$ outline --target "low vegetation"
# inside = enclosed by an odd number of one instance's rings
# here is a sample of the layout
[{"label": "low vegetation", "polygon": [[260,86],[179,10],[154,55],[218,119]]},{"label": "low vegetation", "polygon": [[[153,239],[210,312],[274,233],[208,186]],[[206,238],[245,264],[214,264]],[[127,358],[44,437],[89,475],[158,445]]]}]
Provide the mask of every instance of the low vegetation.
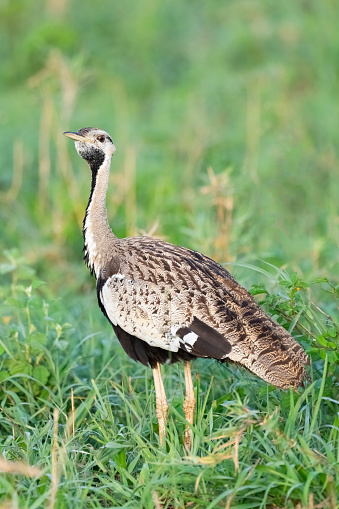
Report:
[{"label": "low vegetation", "polygon": [[[334,304],[338,302],[338,290],[325,281],[317,281],[309,285],[296,276],[274,268],[266,284],[254,285],[252,291],[272,314],[298,338],[312,358],[311,379],[299,393],[277,390],[241,369],[201,360],[194,362],[197,407],[192,452],[186,457],[183,442],[185,421],[182,410],[184,383],[181,368],[165,366],[165,384],[170,400],[170,414],[165,447],[159,446],[155,401],[151,371],[134,363],[122,353],[117,341],[107,327],[96,333],[86,334],[60,302],[49,302],[46,289],[29,266],[12,251],[0,268],[7,281],[1,287],[1,295],[4,300],[0,347],[1,358],[0,381],[2,455],[11,463],[0,465],[1,470],[8,473],[0,478],[0,491],[17,502],[18,507],[100,507],[273,507],[335,507],[338,484],[339,433],[337,389],[339,374],[339,326],[311,300],[312,285],[320,285],[329,292]],[[87,297],[81,300],[84,308],[90,305]],[[26,472],[27,464],[35,467],[32,473]]]}]

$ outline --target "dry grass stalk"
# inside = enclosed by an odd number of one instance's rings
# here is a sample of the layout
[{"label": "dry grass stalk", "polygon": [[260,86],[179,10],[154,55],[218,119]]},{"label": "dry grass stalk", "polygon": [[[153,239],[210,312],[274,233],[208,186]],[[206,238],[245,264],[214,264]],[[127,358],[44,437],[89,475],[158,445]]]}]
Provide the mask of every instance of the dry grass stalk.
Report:
[{"label": "dry grass stalk", "polygon": [[[59,82],[62,93],[62,103],[59,121],[55,123],[56,127],[54,135],[56,143],[57,153],[57,161],[56,166],[61,172],[65,182],[72,206],[79,227],[82,227],[83,213],[83,203],[80,194],[79,184],[73,170],[70,160],[66,140],[61,134],[69,124],[71,116],[75,106],[76,98],[78,92],[80,76],[76,76],[67,60],[60,52],[52,51],[48,62],[51,72],[55,75]],[[61,223],[60,231],[62,235],[64,229]],[[59,204],[56,208],[60,209]],[[56,209],[53,213],[57,214]]]},{"label": "dry grass stalk", "polygon": [[129,392],[131,396],[135,393],[134,392],[132,384],[132,377],[130,376],[129,375],[128,380]]},{"label": "dry grass stalk", "polygon": [[14,500],[14,498],[11,500],[7,500],[1,503],[3,504],[0,505],[0,509],[19,509],[17,502],[17,500]]},{"label": "dry grass stalk", "polygon": [[215,174],[212,168],[210,166],[207,171],[210,182],[210,184],[201,188],[201,193],[210,197],[214,206],[216,207],[217,234],[214,240],[214,252],[212,253],[212,257],[219,261],[227,262],[231,260],[229,247],[232,223],[233,208],[234,204],[233,196],[233,192],[230,181],[229,174],[229,169],[219,174]]},{"label": "dry grass stalk", "polygon": [[135,236],[137,228],[136,227],[137,210],[136,201],[136,180],[135,176],[136,170],[136,153],[135,149],[131,146],[129,146],[126,151],[124,166],[124,172],[126,185],[125,206],[126,228],[127,236]]},{"label": "dry grass stalk", "polygon": [[232,452],[229,452],[225,453],[211,454],[209,455],[204,457],[198,458],[198,463],[204,465],[212,466],[213,467],[219,463],[225,460],[230,459],[233,457]]},{"label": "dry grass stalk", "polygon": [[23,175],[24,161],[24,149],[23,144],[21,140],[15,140],[13,147],[13,165],[12,182],[10,187],[6,193],[4,193],[4,201],[7,203],[15,201],[19,193],[22,186]]},{"label": "dry grass stalk", "polygon": [[53,121],[53,109],[54,109],[51,97],[49,93],[44,93],[43,98],[42,113],[40,122],[39,141],[39,174],[38,197],[40,212],[44,213],[46,209],[48,201],[50,173],[51,165],[50,150],[51,132]]},{"label": "dry grass stalk", "polygon": [[332,509],[338,509],[336,488],[334,478],[331,474],[327,474],[326,478],[327,486],[327,490],[329,497],[329,508]]},{"label": "dry grass stalk", "polygon": [[65,16],[68,2],[68,0],[47,0],[46,5],[46,9],[48,14],[52,16],[63,17]]},{"label": "dry grass stalk", "polygon": [[78,83],[85,80],[87,76],[84,72],[78,75],[74,72],[71,65],[59,50],[52,50],[47,58],[45,67],[40,71],[29,79],[28,84],[34,88],[40,88],[43,93],[51,90],[51,81],[56,80],[62,91],[61,122],[69,122],[75,105],[76,96],[79,88]]},{"label": "dry grass stalk", "polygon": [[[235,434],[234,438],[226,443],[221,444],[215,448],[213,452],[207,456],[198,458],[198,462],[201,464],[213,465],[214,466],[227,459],[232,459],[234,463],[236,473],[239,469],[239,459],[238,455],[239,451],[239,445],[243,434],[245,430],[245,427]],[[222,436],[217,439],[226,438],[226,436]],[[226,451],[223,450],[227,449]]]},{"label": "dry grass stalk", "polygon": [[158,495],[156,491],[152,491],[152,498],[154,505],[154,509],[162,509],[163,505],[161,503]]},{"label": "dry grass stalk", "polygon": [[156,232],[159,227],[159,219],[156,219],[149,229],[147,230],[142,229],[138,229],[137,234],[137,235],[144,236],[153,237],[162,240],[166,240],[166,236],[158,234],[156,234]]},{"label": "dry grass stalk", "polygon": [[246,141],[246,151],[244,163],[244,173],[250,176],[253,182],[258,183],[259,179],[257,170],[259,158],[260,138],[261,134],[260,130],[261,114],[260,87],[260,83],[253,83],[249,88],[248,93],[247,108]]},{"label": "dry grass stalk", "polygon": [[22,462],[16,461],[10,461],[3,459],[5,458],[0,458],[0,472],[4,473],[13,474],[20,474],[32,478],[37,477],[41,477],[43,474],[43,470],[39,467],[27,465],[27,464]]},{"label": "dry grass stalk", "polygon": [[234,447],[232,450],[232,456],[235,468],[235,472],[238,472],[239,470],[239,459],[238,455],[239,451],[239,446],[244,430],[241,430],[236,436],[234,440]]},{"label": "dry grass stalk", "polygon": [[[306,506],[305,507],[302,503],[298,503],[295,507],[295,509],[338,509],[338,506],[336,500],[334,500],[334,505],[332,505],[333,501],[331,502],[331,498],[327,498],[321,502],[315,505],[314,504],[314,497],[313,493],[310,493],[308,499],[308,505]],[[270,508],[268,509],[284,509],[286,508],[276,506],[274,505],[275,506],[270,506]]]},{"label": "dry grass stalk", "polygon": [[[182,187],[184,194],[184,201],[191,204],[194,199],[192,185],[193,175],[208,146],[211,135],[211,128],[205,120],[208,116],[207,111],[204,111],[205,107],[201,102],[199,97],[192,95],[191,100],[187,103],[182,123],[178,127],[173,143],[172,152],[182,154],[186,163],[182,175]],[[198,101],[200,105],[198,109],[196,106]]]}]

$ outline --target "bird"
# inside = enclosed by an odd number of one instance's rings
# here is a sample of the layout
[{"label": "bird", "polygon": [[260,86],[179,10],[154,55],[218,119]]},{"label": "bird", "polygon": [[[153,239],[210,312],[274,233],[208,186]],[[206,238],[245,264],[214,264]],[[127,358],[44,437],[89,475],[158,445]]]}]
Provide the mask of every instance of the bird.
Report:
[{"label": "bird", "polygon": [[289,332],[265,313],[247,290],[243,288],[223,266],[207,256],[186,247],[181,247],[153,237],[143,236],[119,238],[115,236],[108,222],[106,203],[111,160],[116,149],[110,135],[102,129],[87,127],[74,132],[68,130],[63,134],[73,140],[78,153],[91,168],[91,188],[83,224],[84,259],[91,273],[95,275],[98,303],[101,310],[112,326],[123,349],[132,359],[152,368],[156,399],[156,414],[159,426],[159,444],[163,444],[166,431],[168,405],[161,373],[161,365],[183,361],[186,391],[183,407],[186,420],[184,443],[187,450],[191,449],[192,429],[196,402],[192,380],[190,362],[197,358],[215,359],[223,363],[237,363],[267,382],[279,388],[296,390],[308,376],[305,368],[310,362],[305,351]]}]

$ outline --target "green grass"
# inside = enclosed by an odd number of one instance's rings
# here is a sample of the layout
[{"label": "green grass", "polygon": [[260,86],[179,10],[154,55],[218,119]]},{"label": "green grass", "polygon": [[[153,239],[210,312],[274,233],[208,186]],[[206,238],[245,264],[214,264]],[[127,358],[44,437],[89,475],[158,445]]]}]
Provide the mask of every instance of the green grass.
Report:
[{"label": "green grass", "polygon": [[[72,274],[62,260],[77,262],[81,243],[79,229],[89,188],[88,171],[61,132],[89,125],[103,127],[111,133],[116,145],[108,204],[115,231],[121,236],[142,230],[147,231],[158,221],[157,233],[177,243],[200,249],[217,256],[222,261],[262,258],[280,266],[288,262],[308,276],[323,275],[323,266],[331,277],[338,273],[338,149],[337,145],[338,89],[335,73],[337,59],[335,49],[339,43],[335,2],[279,3],[273,1],[199,2],[194,10],[187,1],[174,6],[170,3],[103,0],[97,10],[78,0],[65,2],[65,9],[53,14],[52,0],[42,10],[40,3],[30,4],[25,0],[17,0],[0,6],[1,39],[0,50],[0,117],[2,166],[0,185],[6,205],[1,211],[1,221],[8,225],[1,239],[2,247],[15,246],[29,252],[29,258],[39,266],[42,276],[62,291],[59,276],[52,280],[44,259],[51,259],[58,265],[58,274],[70,280]],[[233,197],[231,228],[229,234],[230,252],[215,251],[212,239],[218,235],[212,196],[199,192],[208,182],[207,167],[220,176],[229,168],[231,177],[226,192]],[[20,145],[23,151],[23,165],[20,164]],[[14,192],[8,192],[14,177]]]},{"label": "green grass", "polygon": [[[334,1],[280,2],[265,0],[174,2],[102,0],[95,5],[77,0],[63,2],[16,0],[0,3],[0,197],[1,201],[0,268],[0,448],[2,457],[41,468],[39,479],[11,472],[0,474],[0,508],[92,508],[107,507],[152,508],[337,508],[339,445],[338,392],[339,369],[338,334],[338,208],[339,185],[337,48],[339,44],[338,7]],[[159,448],[152,371],[134,363],[125,355],[97,306],[94,284],[81,261],[81,225],[90,185],[88,169],[61,133],[90,125],[109,130],[116,144],[107,203],[112,226],[119,237],[153,230],[168,240],[203,252],[224,263],[270,314],[299,340],[311,357],[311,383],[298,393],[279,391],[241,369],[201,360],[193,363],[197,404],[192,453],[186,457],[183,444],[184,416],[182,411],[184,383],[182,366],[164,367],[165,385],[170,407],[166,445]]]},{"label": "green grass", "polygon": [[[310,290],[300,278],[280,271],[279,281],[271,274],[269,282],[275,292],[266,289],[269,285],[253,286],[252,292],[261,296],[262,304],[290,328],[312,357],[311,382],[299,393],[278,390],[241,369],[201,360],[193,364],[197,405],[191,453],[186,457],[183,441],[185,422],[182,409],[184,388],[183,370],[181,365],[164,367],[165,386],[170,405],[166,442],[162,448],[159,444],[154,391],[151,370],[135,364],[124,354],[105,321],[98,325],[99,312],[88,312],[85,322],[74,319],[74,309],[66,310],[60,301],[47,302],[48,289],[41,285],[34,271],[11,251],[0,268],[7,281],[0,287],[3,301],[0,349],[1,358],[0,379],[2,453],[8,460],[23,462],[41,468],[40,476],[31,478],[9,473],[0,477],[0,497],[15,500],[19,508],[50,507],[191,507],[285,507],[336,507],[336,494],[339,487],[339,431],[337,390],[338,370],[338,325],[312,305]],[[93,303],[87,297],[79,297],[81,306],[88,310]]]}]

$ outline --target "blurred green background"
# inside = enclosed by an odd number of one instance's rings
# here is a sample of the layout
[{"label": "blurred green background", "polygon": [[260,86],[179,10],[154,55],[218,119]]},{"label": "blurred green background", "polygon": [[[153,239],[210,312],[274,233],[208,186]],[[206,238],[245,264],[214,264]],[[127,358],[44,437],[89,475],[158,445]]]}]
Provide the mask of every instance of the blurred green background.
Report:
[{"label": "blurred green background", "polygon": [[171,2],[102,0],[96,3],[66,0],[0,1],[0,59],[1,249],[17,247],[56,292],[93,287],[81,262],[81,225],[90,187],[90,172],[62,132],[88,126],[102,127],[111,134],[117,146],[107,203],[112,228],[119,237],[151,232],[170,241],[202,251],[222,262],[265,260],[279,266],[286,265],[308,277],[338,275],[339,197],[338,170],[339,58],[338,4],[334,1],[277,2],[272,0]]}]

